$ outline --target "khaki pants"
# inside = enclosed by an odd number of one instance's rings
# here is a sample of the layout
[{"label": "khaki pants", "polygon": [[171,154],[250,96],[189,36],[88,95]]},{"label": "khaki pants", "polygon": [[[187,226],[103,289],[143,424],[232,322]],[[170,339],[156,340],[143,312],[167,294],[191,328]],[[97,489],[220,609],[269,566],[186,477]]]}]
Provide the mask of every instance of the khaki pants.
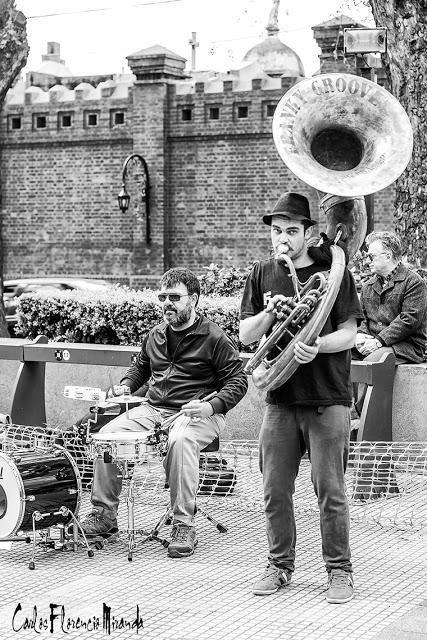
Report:
[{"label": "khaki pants", "polygon": [[[163,463],[166,473],[166,478],[170,488],[170,496],[175,522],[192,525],[194,517],[195,501],[199,480],[199,464],[200,450],[212,442],[225,428],[225,420],[223,414],[216,414],[206,419],[195,421],[187,416],[179,416],[169,432],[168,451]],[[118,477],[119,469],[115,463],[106,463],[99,457],[95,462],[91,501],[96,510],[110,519],[116,519],[122,485],[122,479]],[[146,402],[128,411],[128,418],[125,413],[113,420],[101,429],[101,433],[127,431],[144,432],[153,431],[155,424],[176,413],[175,411],[158,409]]]}]

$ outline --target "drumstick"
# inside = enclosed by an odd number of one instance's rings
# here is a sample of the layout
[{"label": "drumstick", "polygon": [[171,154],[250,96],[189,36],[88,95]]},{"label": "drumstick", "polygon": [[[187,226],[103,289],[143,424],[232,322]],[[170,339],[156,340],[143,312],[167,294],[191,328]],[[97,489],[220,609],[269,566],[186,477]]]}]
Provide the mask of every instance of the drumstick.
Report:
[{"label": "drumstick", "polygon": [[[168,427],[180,416],[185,414],[184,410],[181,410],[176,414],[165,419],[162,423],[162,428],[164,427]],[[204,398],[200,399],[200,402],[206,402],[213,398],[216,394],[218,392],[212,392],[212,393],[208,395]]]}]

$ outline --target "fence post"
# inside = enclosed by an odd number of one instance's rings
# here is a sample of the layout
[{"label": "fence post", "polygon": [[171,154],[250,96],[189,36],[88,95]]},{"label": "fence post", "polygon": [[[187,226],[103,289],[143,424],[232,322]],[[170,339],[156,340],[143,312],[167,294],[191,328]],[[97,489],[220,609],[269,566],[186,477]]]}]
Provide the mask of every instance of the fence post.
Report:
[{"label": "fence post", "polygon": [[[28,362],[24,361],[20,366],[16,377],[12,403],[10,414],[13,423],[25,425],[42,426],[46,425],[45,390],[45,374],[46,362]],[[49,339],[45,336],[39,336],[34,340],[33,344],[46,344]]]}]

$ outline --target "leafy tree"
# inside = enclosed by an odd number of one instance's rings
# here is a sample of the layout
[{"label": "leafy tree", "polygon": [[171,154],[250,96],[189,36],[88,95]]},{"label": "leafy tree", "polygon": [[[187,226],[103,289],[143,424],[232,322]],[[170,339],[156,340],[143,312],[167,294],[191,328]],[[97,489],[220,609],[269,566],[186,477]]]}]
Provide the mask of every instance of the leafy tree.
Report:
[{"label": "leafy tree", "polygon": [[[0,109],[1,109],[7,92],[14,82],[26,62],[29,49],[26,34],[26,18],[20,11],[15,10],[15,0],[0,0]],[[3,302],[3,255],[1,225],[1,215],[0,218],[0,336],[4,337],[9,335],[8,333]]]},{"label": "leafy tree", "polygon": [[384,59],[392,92],[408,113],[414,133],[414,149],[411,163],[396,183],[396,206],[395,223],[396,231],[402,239],[405,251],[410,262],[418,266],[426,266],[427,258],[427,114],[426,106],[427,78],[427,0],[369,0],[376,25],[387,27],[388,52]]}]

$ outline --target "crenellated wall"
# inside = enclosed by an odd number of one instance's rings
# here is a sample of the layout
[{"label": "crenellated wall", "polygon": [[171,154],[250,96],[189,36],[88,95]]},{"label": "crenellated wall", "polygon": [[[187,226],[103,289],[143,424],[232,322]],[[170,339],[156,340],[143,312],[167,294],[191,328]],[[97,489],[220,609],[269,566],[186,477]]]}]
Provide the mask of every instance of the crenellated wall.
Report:
[{"label": "crenellated wall", "polygon": [[[230,73],[198,72],[191,78],[185,72],[185,59],[157,45],[128,57],[132,75],[107,78],[94,86],[87,82],[56,84],[47,90],[34,86],[17,85],[10,92],[0,120],[2,214],[5,277],[70,274],[102,277],[136,286],[153,285],[166,267],[185,264],[200,274],[210,262],[241,267],[268,254],[270,242],[261,218],[284,190],[297,190],[309,197],[314,218],[318,218],[318,193],[293,175],[281,161],[272,140],[271,126],[275,107],[285,91],[298,80],[294,77],[270,77],[255,63]],[[147,162],[150,178],[151,244],[145,243],[145,225],[132,198],[129,211],[122,215],[117,204],[123,162],[130,153],[140,153]],[[337,43],[338,23],[312,28],[321,48],[321,70],[343,70],[356,73],[354,61],[334,57],[333,42]],[[376,228],[392,227],[394,189],[389,188],[375,195]]]}]

